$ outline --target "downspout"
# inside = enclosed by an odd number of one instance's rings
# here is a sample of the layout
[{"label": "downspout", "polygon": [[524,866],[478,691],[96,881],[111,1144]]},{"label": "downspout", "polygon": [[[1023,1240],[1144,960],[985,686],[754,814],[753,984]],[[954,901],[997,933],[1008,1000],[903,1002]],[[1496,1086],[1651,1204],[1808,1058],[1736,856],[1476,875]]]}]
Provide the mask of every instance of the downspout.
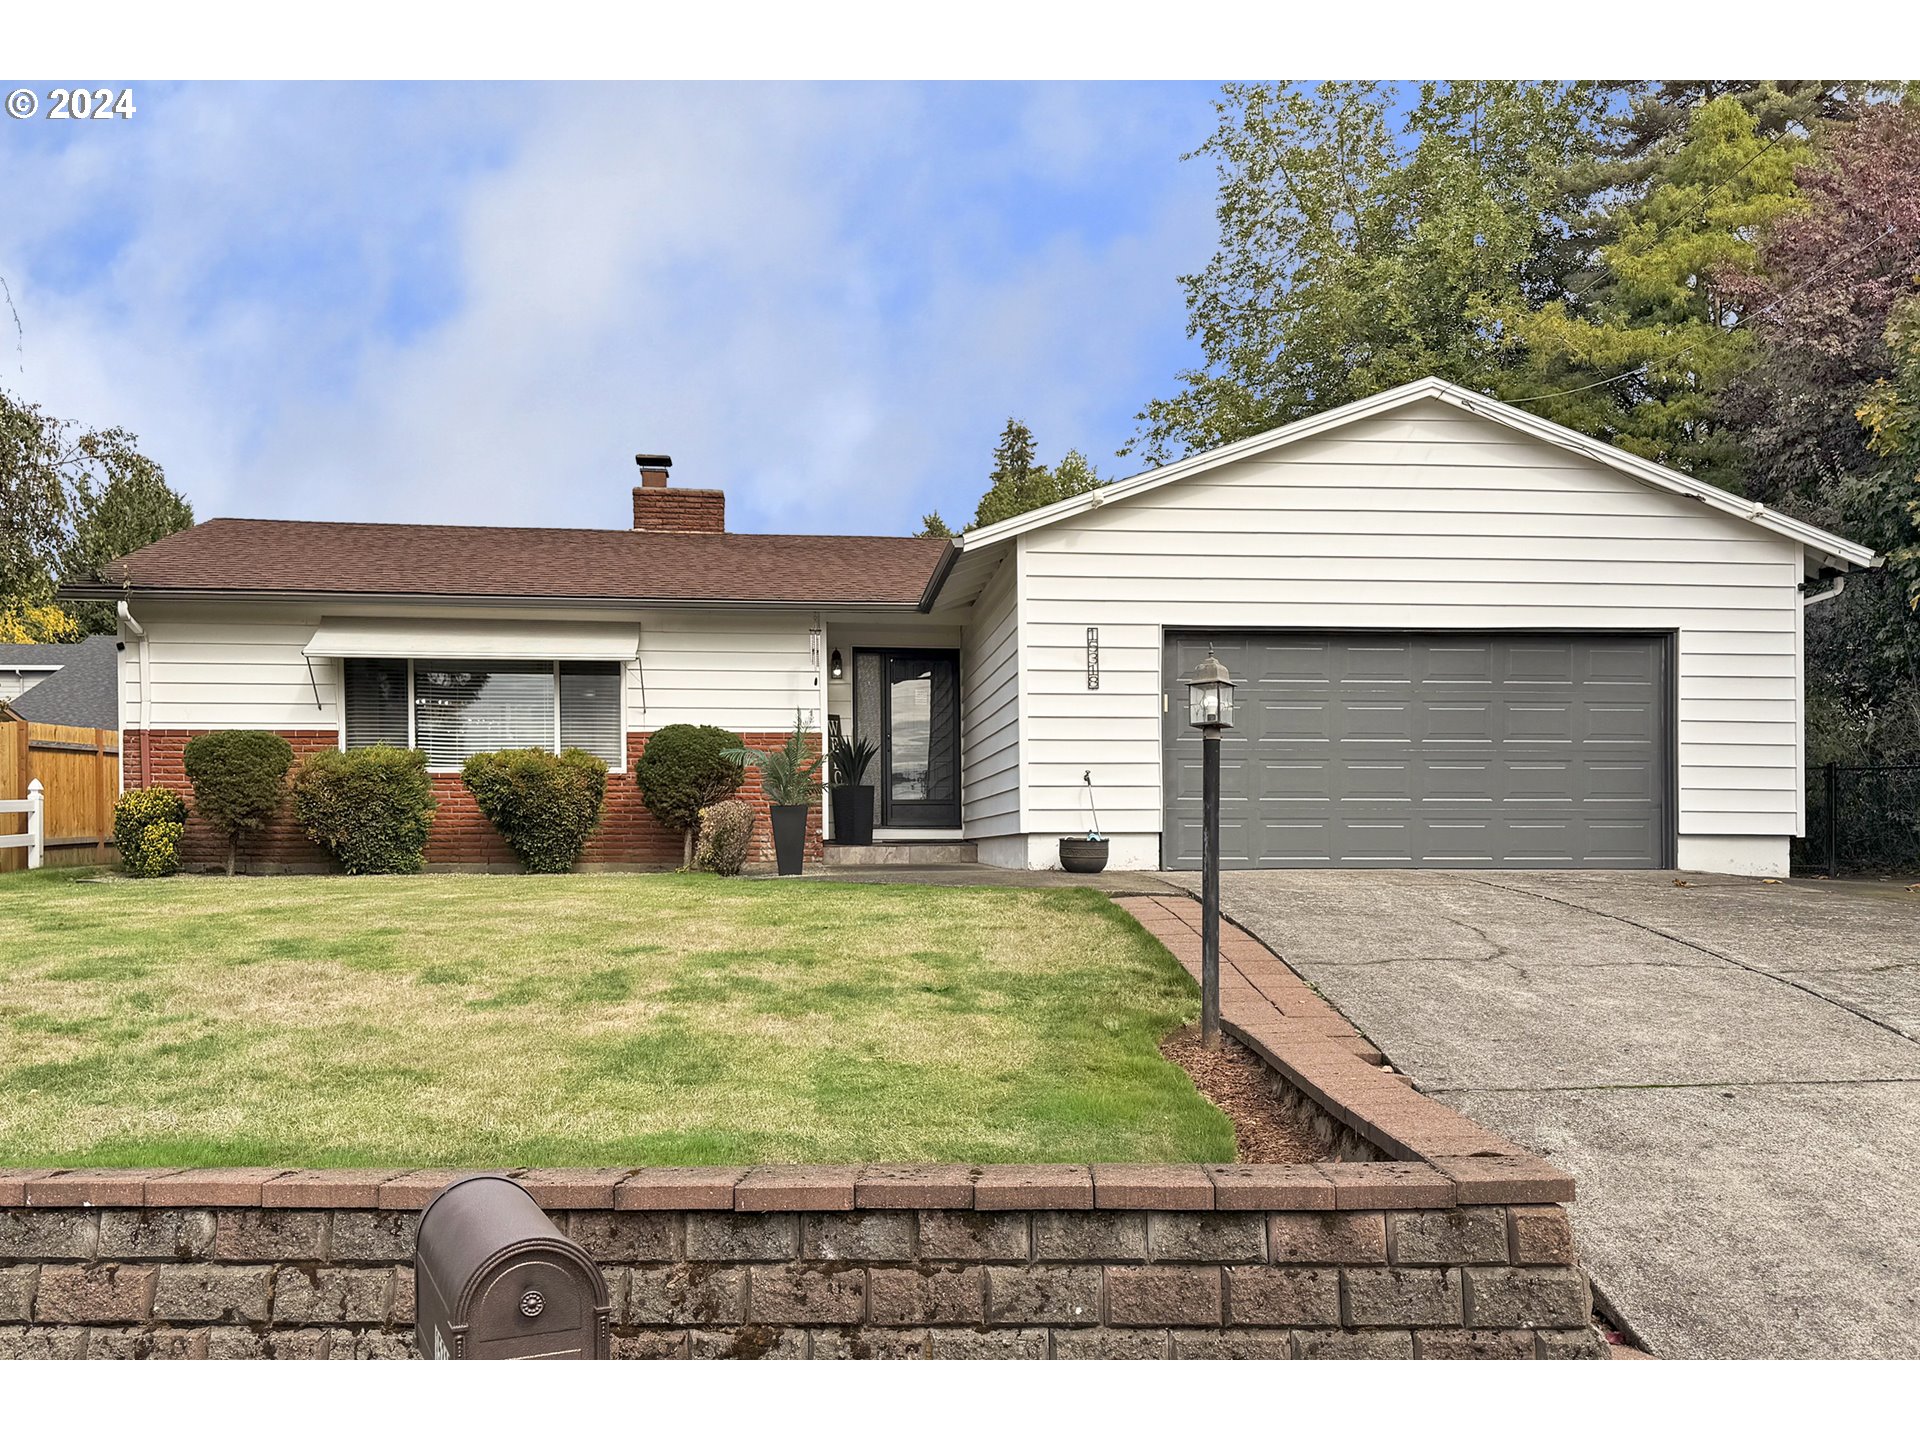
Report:
[{"label": "downspout", "polygon": [[151,694],[150,649],[148,638],[143,626],[132,615],[125,599],[116,602],[119,621],[136,637],[140,688],[139,711],[139,746],[141,786],[146,788],[152,784],[149,743]]},{"label": "downspout", "polygon": [[1798,737],[1796,763],[1801,773],[1798,799],[1796,803],[1796,833],[1804,835],[1806,830],[1804,770],[1805,760],[1805,610],[1839,597],[1845,591],[1847,576],[1843,573],[1836,576],[1830,589],[1809,595],[1800,594],[1800,634],[1798,642],[1801,656],[1799,680],[1796,686],[1796,726]]},{"label": "downspout", "polygon": [[1841,596],[1846,586],[1847,578],[1844,574],[1836,577],[1831,589],[1813,594],[1801,596],[1801,611]]}]

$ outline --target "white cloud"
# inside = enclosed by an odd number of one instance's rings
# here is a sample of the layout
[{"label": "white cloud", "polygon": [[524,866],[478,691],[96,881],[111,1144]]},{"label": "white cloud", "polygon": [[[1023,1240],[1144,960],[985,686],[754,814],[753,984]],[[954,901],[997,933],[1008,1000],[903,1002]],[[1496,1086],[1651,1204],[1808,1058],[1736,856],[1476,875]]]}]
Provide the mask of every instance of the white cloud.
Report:
[{"label": "white cloud", "polygon": [[735,527],[900,532],[935,504],[966,519],[1001,419],[1021,413],[1050,454],[1077,443],[1099,458],[1127,435],[1130,412],[1167,385],[1182,342],[1175,274],[1203,259],[1212,225],[1206,177],[1175,161],[1205,118],[1205,99],[1134,88],[638,87],[190,88],[148,99],[149,132],[8,158],[34,210],[0,219],[0,261],[28,320],[28,374],[1,380],[61,413],[134,427],[201,513],[621,525],[634,450],[671,449],[681,484],[725,486]]}]

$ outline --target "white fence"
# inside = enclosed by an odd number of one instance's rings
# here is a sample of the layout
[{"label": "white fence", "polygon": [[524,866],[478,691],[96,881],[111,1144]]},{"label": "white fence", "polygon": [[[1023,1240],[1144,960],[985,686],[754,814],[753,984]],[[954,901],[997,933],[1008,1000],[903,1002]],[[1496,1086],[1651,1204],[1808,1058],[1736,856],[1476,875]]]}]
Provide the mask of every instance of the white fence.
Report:
[{"label": "white fence", "polygon": [[26,833],[18,835],[0,835],[0,849],[25,847],[28,853],[27,862],[29,869],[37,869],[43,865],[45,842],[45,804],[41,782],[36,779],[29,783],[27,797],[23,800],[0,800],[0,814],[24,814],[27,818]]}]

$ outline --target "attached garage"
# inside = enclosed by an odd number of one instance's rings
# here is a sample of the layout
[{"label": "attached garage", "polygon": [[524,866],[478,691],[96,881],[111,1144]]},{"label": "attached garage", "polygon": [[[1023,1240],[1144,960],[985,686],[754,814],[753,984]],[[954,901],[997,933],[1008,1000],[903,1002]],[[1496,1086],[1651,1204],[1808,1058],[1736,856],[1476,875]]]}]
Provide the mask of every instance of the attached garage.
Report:
[{"label": "attached garage", "polygon": [[1428,378],[966,534],[935,606],[969,606],[961,670],[965,831],[986,862],[1035,868],[1057,864],[1059,838],[1100,828],[1116,870],[1199,864],[1200,752],[1178,683],[1211,641],[1239,683],[1236,727],[1224,739],[1224,862],[1239,867],[1666,868],[1773,876],[1787,872],[1789,839],[1804,828],[1803,609],[1876,557],[1850,541],[1487,397]]},{"label": "attached garage", "polygon": [[[1348,633],[1222,631],[1172,635],[1166,640],[1164,681],[1171,696],[1211,646],[1237,680],[1235,725],[1222,744],[1222,863],[1230,867],[1658,868],[1672,863],[1670,637],[1626,634]],[[1179,706],[1169,706],[1163,723],[1164,863],[1172,868],[1197,868],[1201,854],[1201,744]]]}]

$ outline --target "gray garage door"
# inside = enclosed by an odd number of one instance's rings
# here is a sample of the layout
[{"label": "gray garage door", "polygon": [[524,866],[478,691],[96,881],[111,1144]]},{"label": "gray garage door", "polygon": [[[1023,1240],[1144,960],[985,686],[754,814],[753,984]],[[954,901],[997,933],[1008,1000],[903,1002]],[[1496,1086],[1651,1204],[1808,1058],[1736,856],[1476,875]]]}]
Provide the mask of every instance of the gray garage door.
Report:
[{"label": "gray garage door", "polygon": [[1355,634],[1217,632],[1171,636],[1166,647],[1164,863],[1173,868],[1197,868],[1201,850],[1201,743],[1186,721],[1184,690],[1178,684],[1212,644],[1236,681],[1236,724],[1222,739],[1222,862],[1229,867],[1348,866],[1658,868],[1669,861],[1667,641],[1663,636]]}]

